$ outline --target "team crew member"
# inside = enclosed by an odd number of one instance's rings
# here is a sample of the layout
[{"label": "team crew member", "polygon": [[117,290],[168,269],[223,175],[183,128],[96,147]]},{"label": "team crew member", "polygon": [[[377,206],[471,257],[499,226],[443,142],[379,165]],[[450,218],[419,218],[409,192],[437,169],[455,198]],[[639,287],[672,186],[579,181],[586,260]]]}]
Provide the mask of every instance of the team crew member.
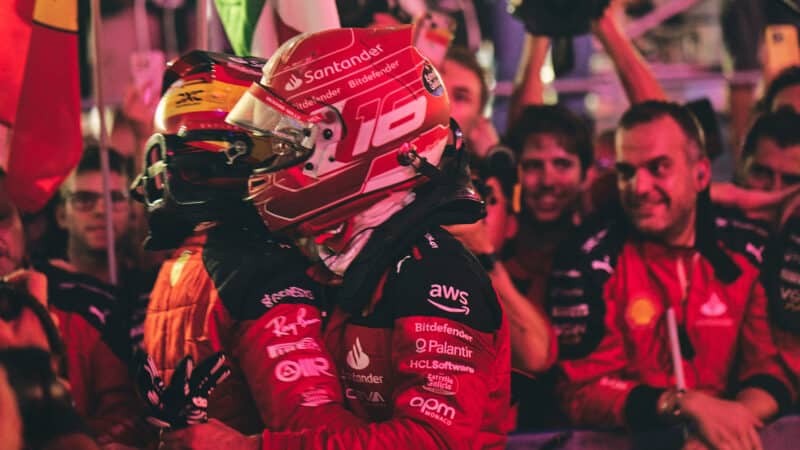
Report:
[{"label": "team crew member", "polygon": [[[762,276],[770,303],[770,316],[776,341],[787,364],[794,374],[794,382],[800,385],[800,284],[800,192],[800,131],[797,126],[800,121],[800,113],[785,106],[776,111],[763,113],[748,131],[742,154],[741,168],[742,184],[752,193],[774,193],[785,192],[792,197],[781,202],[780,207],[768,209],[775,236],[765,252]],[[800,79],[800,72],[795,69],[795,80]]]},{"label": "team crew member", "polygon": [[[187,354],[199,362],[220,351],[226,352],[232,375],[213,392],[208,401],[208,414],[247,434],[265,429],[300,429],[315,424],[337,424],[338,416],[325,411],[334,402],[340,412],[342,397],[334,365],[322,349],[320,299],[316,285],[305,274],[308,262],[294,247],[273,240],[251,207],[245,204],[247,178],[254,163],[268,154],[264,140],[249,138],[241,129],[224,123],[224,116],[250,83],[258,79],[263,60],[195,51],[175,61],[165,75],[166,90],[159,104],[155,120],[157,133],[149,139],[144,172],[136,182],[136,190],[148,206],[151,232],[148,244],[156,248],[178,247],[162,267],[150,298],[145,323],[144,348],[166,381]],[[156,417],[172,425],[170,417]],[[217,449],[222,444],[211,441]]]},{"label": "team crew member", "polygon": [[135,298],[138,283],[130,283],[134,278],[134,271],[120,267],[120,287],[110,285],[106,253],[108,242],[104,223],[106,214],[111,214],[118,252],[127,235],[130,206],[127,191],[128,175],[123,157],[113,151],[109,152],[110,180],[112,203],[107,210],[101,199],[103,190],[99,151],[95,145],[85,148],[80,162],[61,187],[61,199],[56,214],[59,225],[67,231],[67,246],[65,258],[34,262],[37,269],[46,275],[48,307],[57,319],[59,330],[65,342],[68,380],[77,411],[84,417],[101,444],[113,442],[135,445],[141,442],[139,425],[136,421],[141,409],[129,377],[126,363],[130,353],[130,335],[128,330],[110,328],[112,310],[124,307],[123,303]]},{"label": "team crew member", "polygon": [[[761,448],[756,428],[792,401],[792,386],[779,361],[767,321],[767,301],[756,264],[762,244],[740,230],[743,219],[730,220],[717,214],[703,198],[710,179],[709,163],[703,152],[702,135],[688,111],[674,103],[646,102],[630,108],[622,117],[616,136],[618,183],[625,217],[593,229],[584,229],[576,240],[567,244],[556,259],[549,291],[549,311],[559,336],[563,381],[560,395],[565,411],[575,424],[587,426],[626,426],[641,428],[672,422],[676,418],[693,423],[699,438],[716,448],[732,443],[743,448]],[[676,311],[687,391],[676,391],[665,314],[670,307]],[[735,393],[733,399],[722,399],[727,392]]]},{"label": "team crew member", "polygon": [[[475,192],[462,182],[469,179],[461,152],[445,147],[450,136],[448,98],[436,69],[412,46],[411,28],[388,29],[339,29],[301,36],[285,43],[267,63],[261,83],[253,85],[229,115],[228,120],[272,137],[280,154],[250,182],[250,195],[268,228],[289,233],[308,244],[307,253],[321,260],[320,274],[341,285],[335,290],[335,307],[325,332],[326,343],[340,372],[347,404],[355,417],[371,424],[341,429],[333,426],[296,433],[263,432],[261,448],[504,448],[508,426],[510,351],[507,323],[489,280],[478,261],[438,225],[478,220],[481,210]],[[216,421],[165,434],[164,441],[171,448],[212,448],[204,443],[214,438],[250,449],[258,446]],[[306,379],[309,374],[302,370],[283,382]],[[285,315],[288,324],[295,322],[294,316]]]}]

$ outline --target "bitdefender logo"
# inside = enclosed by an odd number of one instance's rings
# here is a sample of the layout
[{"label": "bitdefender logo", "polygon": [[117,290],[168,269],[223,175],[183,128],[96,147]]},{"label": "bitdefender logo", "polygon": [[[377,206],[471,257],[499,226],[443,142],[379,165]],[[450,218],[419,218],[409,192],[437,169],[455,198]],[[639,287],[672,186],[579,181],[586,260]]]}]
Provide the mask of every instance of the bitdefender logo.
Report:
[{"label": "bitdefender logo", "polygon": [[300,87],[303,83],[302,79],[298,78],[295,74],[291,74],[291,79],[286,82],[285,86],[285,90],[290,92],[295,90]]},{"label": "bitdefender logo", "polygon": [[349,366],[355,370],[360,370],[364,369],[369,366],[370,361],[369,357],[363,350],[361,346],[359,338],[357,337],[353,346],[351,350],[347,354],[346,361]]}]

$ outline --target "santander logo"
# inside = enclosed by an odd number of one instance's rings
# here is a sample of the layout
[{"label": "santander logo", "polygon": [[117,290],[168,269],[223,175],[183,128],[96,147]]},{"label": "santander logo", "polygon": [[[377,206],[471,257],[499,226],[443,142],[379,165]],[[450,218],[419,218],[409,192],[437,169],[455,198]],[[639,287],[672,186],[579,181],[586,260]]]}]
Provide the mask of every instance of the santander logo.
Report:
[{"label": "santander logo", "polygon": [[[437,308],[446,312],[460,314],[469,315],[470,311],[469,303],[468,299],[469,293],[448,285],[441,284],[432,284],[430,288],[428,302]],[[442,299],[449,300],[456,303],[456,306],[451,306],[447,304],[442,304],[441,302],[433,299]]]},{"label": "santander logo", "polygon": [[370,362],[369,356],[363,351],[359,338],[357,337],[353,346],[351,350],[347,353],[346,357],[346,361],[348,365],[355,370],[360,370],[364,369],[369,366]]},{"label": "santander logo", "polygon": [[287,82],[285,85],[285,90],[290,92],[295,90],[300,87],[303,83],[302,79],[298,78],[295,74],[291,74],[291,78]]}]

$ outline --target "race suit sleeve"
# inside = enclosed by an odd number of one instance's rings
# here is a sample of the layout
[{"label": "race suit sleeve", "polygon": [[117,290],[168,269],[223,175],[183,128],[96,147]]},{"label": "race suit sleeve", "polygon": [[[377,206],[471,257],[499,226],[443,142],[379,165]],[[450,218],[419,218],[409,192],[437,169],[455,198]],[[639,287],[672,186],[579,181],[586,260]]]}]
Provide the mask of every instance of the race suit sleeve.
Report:
[{"label": "race suit sleeve", "polygon": [[437,449],[502,448],[505,443],[504,433],[484,433],[487,418],[504,419],[509,403],[510,352],[508,340],[508,329],[498,302],[485,274],[479,275],[473,268],[434,254],[418,260],[412,258],[399,264],[396,272],[392,270],[383,290],[384,294],[372,314],[386,314],[391,346],[390,358],[392,371],[391,418],[382,422],[338,430],[332,427],[296,433],[263,433],[263,449],[403,449],[414,448]]},{"label": "race suit sleeve", "polygon": [[297,430],[318,426],[345,427],[361,422],[342,407],[342,391],[335,367],[322,342],[321,294],[315,284],[304,272],[307,262],[294,251],[277,249],[265,256],[257,252],[247,254],[233,267],[224,258],[214,258],[207,248],[205,255],[209,271],[221,299],[211,311],[212,317],[208,319],[209,335],[232,357],[232,363],[241,368],[254,401],[266,428],[272,430]]},{"label": "race suit sleeve", "polygon": [[774,342],[770,328],[767,312],[767,298],[761,283],[756,281],[754,283],[744,320],[739,341],[741,360],[739,366],[738,379],[740,383],[740,389],[751,387],[759,388],[770,394],[778,403],[780,411],[784,411],[791,405],[796,393],[788,374],[783,365],[777,348]]},{"label": "race suit sleeve", "polygon": [[656,403],[658,397],[663,390],[654,388],[625,379],[623,372],[628,363],[621,333],[614,321],[616,306],[613,298],[607,298],[605,316],[605,334],[596,349],[583,358],[561,361],[559,366],[562,377],[557,390],[557,394],[563,409],[573,424],[578,426],[607,427],[617,427],[627,425],[634,429],[644,428],[649,424],[655,423]]},{"label": "race suit sleeve", "polygon": [[[791,372],[795,390],[799,389],[800,379],[800,206],[796,206],[790,215],[787,209],[786,222],[778,234],[776,240],[771,243],[762,273],[769,304],[769,314],[775,340],[784,361]],[[800,203],[800,194],[796,199]]]},{"label": "race suit sleeve", "polygon": [[607,243],[608,231],[604,229],[585,239],[576,239],[568,241],[561,245],[554,256],[551,274],[547,282],[545,306],[557,338],[559,359],[572,360],[586,356],[597,347],[604,335],[605,329],[606,303],[603,297],[603,287],[610,277],[616,262],[614,248]]},{"label": "race suit sleeve", "polygon": [[93,379],[93,397],[95,401],[90,410],[92,414],[86,419],[92,429],[99,433],[98,440],[104,442],[138,443],[141,438],[142,424],[136,420],[141,410],[141,406],[135,395],[128,373],[127,367],[123,363],[103,340],[98,339],[90,354],[90,369]]},{"label": "race suit sleeve", "polygon": [[645,428],[657,422],[655,405],[662,390],[637,383],[625,378],[623,372],[628,364],[622,335],[615,321],[617,304],[611,293],[609,280],[613,273],[621,241],[605,228],[587,237],[567,242],[557,251],[547,289],[546,306],[558,338],[560,360],[557,365],[560,375],[557,391],[557,397],[571,422],[577,426],[616,427],[627,425],[634,429]]}]

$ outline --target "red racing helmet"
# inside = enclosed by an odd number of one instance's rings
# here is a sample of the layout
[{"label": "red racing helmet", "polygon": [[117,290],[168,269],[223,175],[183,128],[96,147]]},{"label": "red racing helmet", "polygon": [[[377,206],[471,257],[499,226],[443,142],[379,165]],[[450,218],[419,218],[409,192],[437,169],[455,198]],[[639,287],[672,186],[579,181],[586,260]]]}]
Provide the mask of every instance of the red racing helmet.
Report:
[{"label": "red racing helmet", "polygon": [[251,85],[227,117],[228,122],[249,130],[254,135],[273,139],[273,156],[256,168],[249,184],[249,196],[268,228],[278,230],[292,227],[307,235],[314,235],[334,227],[395,191],[411,189],[430,179],[420,171],[420,165],[437,166],[450,136],[449,100],[437,70],[412,44],[412,27],[375,29],[336,29],[297,36],[280,47],[264,67],[262,80]]},{"label": "red racing helmet", "polygon": [[251,83],[259,79],[265,60],[258,58],[242,58],[223,54],[201,51],[193,51],[175,60],[164,74],[163,93],[154,117],[155,134],[146,143],[143,171],[134,182],[132,189],[136,198],[144,202],[152,216],[165,209],[194,223],[216,219],[233,205],[242,204],[247,194],[248,177],[256,166],[271,154],[272,144],[268,138],[255,137],[238,127],[225,122],[225,117]]}]

